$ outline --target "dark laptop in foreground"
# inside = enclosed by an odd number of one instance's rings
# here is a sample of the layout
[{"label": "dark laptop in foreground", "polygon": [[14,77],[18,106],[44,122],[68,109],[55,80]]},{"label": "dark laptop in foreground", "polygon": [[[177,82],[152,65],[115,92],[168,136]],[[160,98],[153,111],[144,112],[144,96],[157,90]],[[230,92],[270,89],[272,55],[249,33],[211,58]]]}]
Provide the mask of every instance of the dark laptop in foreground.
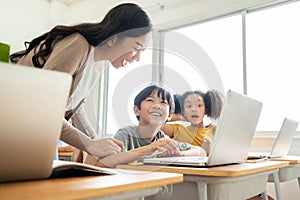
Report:
[{"label": "dark laptop in foreground", "polygon": [[248,156],[253,159],[257,158],[257,159],[266,157],[269,158],[282,158],[287,156],[294,137],[298,126],[298,122],[289,118],[285,118],[283,122],[274,144],[272,148],[271,152],[250,152]]},{"label": "dark laptop in foreground", "polygon": [[222,110],[215,134],[210,153],[208,157],[180,157],[144,158],[143,162],[146,164],[172,165],[181,166],[214,166],[238,163],[242,163],[246,161],[255,131],[262,107],[262,103],[261,102],[230,90],[229,90],[226,95],[224,106]]},{"label": "dark laptop in foreground", "polygon": [[[76,175],[69,172],[63,173],[66,169],[72,167],[73,171],[83,167],[83,165],[78,163],[53,161],[56,149],[56,146],[60,136],[65,110],[72,79],[70,75],[65,73],[11,64],[0,62],[0,89],[1,93],[0,108],[0,166],[0,182],[27,180],[48,178],[53,172],[53,168],[57,169],[53,176],[64,175]],[[91,172],[99,168],[87,166]]]}]

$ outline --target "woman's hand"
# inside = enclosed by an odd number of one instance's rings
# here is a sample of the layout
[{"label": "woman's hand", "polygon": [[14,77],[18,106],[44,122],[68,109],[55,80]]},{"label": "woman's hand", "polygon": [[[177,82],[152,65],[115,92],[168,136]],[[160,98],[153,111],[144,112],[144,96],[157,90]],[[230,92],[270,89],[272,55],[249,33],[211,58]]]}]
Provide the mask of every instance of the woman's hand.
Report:
[{"label": "woman's hand", "polygon": [[87,150],[89,154],[99,157],[104,157],[109,155],[116,154],[122,151],[124,147],[123,143],[120,141],[114,138],[103,138],[101,139],[96,139],[91,141],[87,146]]}]

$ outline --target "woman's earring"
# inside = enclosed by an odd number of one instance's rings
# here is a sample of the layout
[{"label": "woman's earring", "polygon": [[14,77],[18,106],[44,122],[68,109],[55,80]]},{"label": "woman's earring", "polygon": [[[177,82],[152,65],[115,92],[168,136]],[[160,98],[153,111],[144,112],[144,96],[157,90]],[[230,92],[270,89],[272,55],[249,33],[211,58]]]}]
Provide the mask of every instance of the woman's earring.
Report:
[{"label": "woman's earring", "polygon": [[116,43],[117,39],[118,38],[115,37],[111,38],[111,39],[107,41],[107,45],[110,47],[111,47],[115,44],[113,43]]},{"label": "woman's earring", "polygon": [[112,47],[113,43],[113,42],[114,41],[111,40],[107,41],[107,45],[110,47]]}]

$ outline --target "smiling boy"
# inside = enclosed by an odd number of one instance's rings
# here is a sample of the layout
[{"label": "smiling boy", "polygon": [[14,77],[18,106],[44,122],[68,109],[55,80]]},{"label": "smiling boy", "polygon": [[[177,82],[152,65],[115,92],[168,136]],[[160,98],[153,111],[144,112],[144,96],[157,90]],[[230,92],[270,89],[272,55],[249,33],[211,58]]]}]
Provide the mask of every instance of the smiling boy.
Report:
[{"label": "smiling boy", "polygon": [[161,156],[183,156],[187,155],[192,156],[205,156],[206,154],[205,150],[200,147],[194,146],[190,144],[175,141],[171,139],[161,131],[161,128],[168,118],[170,118],[174,109],[174,102],[173,95],[163,87],[156,85],[150,85],[142,90],[134,99],[134,112],[139,122],[139,126],[129,126],[119,129],[114,137],[124,143],[124,148],[123,152],[114,155],[108,156],[96,161],[89,156],[85,162],[89,164],[95,164],[99,166],[114,167],[118,164],[122,164],[132,162],[145,156],[157,153]]}]

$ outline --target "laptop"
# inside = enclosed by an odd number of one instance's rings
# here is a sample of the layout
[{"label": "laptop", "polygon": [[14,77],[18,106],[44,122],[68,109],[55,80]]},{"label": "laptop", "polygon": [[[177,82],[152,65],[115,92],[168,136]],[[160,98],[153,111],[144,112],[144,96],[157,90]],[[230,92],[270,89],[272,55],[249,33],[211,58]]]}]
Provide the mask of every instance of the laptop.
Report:
[{"label": "laptop", "polygon": [[66,73],[0,62],[0,89],[1,93],[0,108],[0,161],[0,183],[4,182],[28,180],[51,178],[103,175],[111,175],[116,173],[112,170],[98,167],[86,164],[66,161],[54,160],[56,150],[56,146],[60,136],[64,115],[72,79],[71,75]]},{"label": "laptop", "polygon": [[143,159],[144,164],[175,165],[178,166],[215,166],[238,163],[242,163],[246,161],[251,144],[256,128],[262,107],[262,103],[261,102],[236,92],[229,90],[226,95],[224,104],[216,130],[210,153],[208,157],[200,157],[194,156],[184,157],[167,157],[145,158]]},{"label": "laptop", "polygon": [[46,178],[50,176],[52,172],[52,165],[56,149],[56,145],[59,139],[67,101],[71,84],[72,78],[69,74],[60,72],[0,62],[0,119],[0,161],[0,182]]},{"label": "laptop", "polygon": [[272,158],[279,158],[286,157],[288,153],[289,149],[291,145],[298,126],[298,122],[289,118],[284,118],[284,119],[279,132],[277,136],[274,144],[272,148],[271,152],[250,152],[249,154],[249,158],[261,158],[265,157]]}]

